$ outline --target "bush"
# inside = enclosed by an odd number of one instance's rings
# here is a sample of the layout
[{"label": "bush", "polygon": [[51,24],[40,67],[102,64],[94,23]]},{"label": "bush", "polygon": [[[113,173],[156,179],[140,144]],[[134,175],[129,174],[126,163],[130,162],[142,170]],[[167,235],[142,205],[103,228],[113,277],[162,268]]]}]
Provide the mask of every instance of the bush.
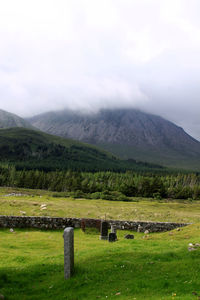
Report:
[{"label": "bush", "polygon": [[128,197],[127,197],[123,194],[121,192],[115,191],[106,191],[101,193],[101,198],[105,200],[118,201],[130,201]]},{"label": "bush", "polygon": [[54,198],[58,197],[57,198],[61,197],[59,198],[64,197],[69,197],[70,193],[64,192],[56,192],[58,193],[54,193],[53,192],[52,197],[56,197]]},{"label": "bush", "polygon": [[157,200],[161,200],[162,198],[161,194],[159,193],[161,192],[155,192],[157,193],[153,193],[153,198]]},{"label": "bush", "polygon": [[92,199],[101,199],[102,197],[102,193],[100,192],[94,192],[96,193],[91,193],[90,195]]},{"label": "bush", "polygon": [[89,195],[85,193],[80,190],[75,190],[77,191],[71,192],[69,193],[72,198],[91,198],[87,196]]}]

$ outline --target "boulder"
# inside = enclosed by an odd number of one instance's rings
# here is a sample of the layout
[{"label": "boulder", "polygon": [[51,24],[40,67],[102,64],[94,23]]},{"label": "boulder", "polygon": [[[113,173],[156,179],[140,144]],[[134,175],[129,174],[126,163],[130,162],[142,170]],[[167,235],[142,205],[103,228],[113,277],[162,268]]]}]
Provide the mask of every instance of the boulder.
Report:
[{"label": "boulder", "polygon": [[134,235],[132,234],[128,234],[123,237],[126,239],[134,239]]}]

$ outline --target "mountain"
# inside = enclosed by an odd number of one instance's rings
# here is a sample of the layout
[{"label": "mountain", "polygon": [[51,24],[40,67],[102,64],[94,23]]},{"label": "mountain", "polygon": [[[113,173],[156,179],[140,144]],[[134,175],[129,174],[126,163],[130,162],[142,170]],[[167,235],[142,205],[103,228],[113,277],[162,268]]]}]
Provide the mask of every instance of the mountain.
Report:
[{"label": "mountain", "polygon": [[200,143],[186,133],[183,129],[168,121],[158,116],[146,113],[133,109],[112,109],[108,110],[102,110],[96,113],[88,114],[66,110],[55,112],[51,112],[43,114],[30,118],[29,123],[43,131],[60,136],[74,139],[92,144],[100,147],[124,159],[132,158],[136,160],[145,161],[172,167],[196,170],[200,171]]},{"label": "mountain", "polygon": [[33,128],[33,126],[27,121],[14,114],[10,113],[0,109],[0,128],[20,127],[31,128]]},{"label": "mountain", "polygon": [[125,161],[118,159],[111,154],[94,146],[85,144],[80,142],[47,134],[43,132],[39,131],[15,127],[17,128],[0,129],[0,162],[5,164],[10,163],[16,166],[17,169],[38,169],[46,171],[67,169],[85,171],[113,170],[114,171],[137,170],[149,170],[156,169],[160,170],[164,168],[153,165],[149,165],[145,163],[132,161]]}]

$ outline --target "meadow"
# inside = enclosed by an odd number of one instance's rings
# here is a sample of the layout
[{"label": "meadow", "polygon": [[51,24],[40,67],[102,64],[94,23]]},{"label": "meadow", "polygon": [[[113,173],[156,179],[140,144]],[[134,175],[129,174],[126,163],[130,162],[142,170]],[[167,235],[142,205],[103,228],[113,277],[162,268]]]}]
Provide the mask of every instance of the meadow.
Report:
[{"label": "meadow", "polygon": [[[170,201],[167,199],[157,200],[152,198],[132,197],[131,202],[117,201],[111,201],[99,199],[86,199],[67,197],[63,197],[61,193],[56,193],[43,190],[20,189],[16,188],[4,188],[0,187],[0,215],[12,215],[43,216],[89,218],[111,219],[124,220],[156,221],[167,222],[180,222],[191,223],[200,221],[200,201],[196,200],[174,200]],[[45,210],[41,208],[42,203],[47,205]]]},{"label": "meadow", "polygon": [[100,240],[96,232],[83,233],[80,229],[75,229],[75,271],[73,277],[68,280],[64,280],[63,261],[63,244],[62,231],[48,231],[17,229],[12,232],[7,229],[0,229],[1,240],[0,249],[1,256],[0,263],[0,292],[9,300],[19,299],[24,300],[59,300],[63,299],[72,300],[117,299],[131,300],[136,299],[161,300],[176,299],[187,300],[200,298],[200,266],[199,262],[200,256],[200,250],[188,252],[188,242],[196,243],[200,240],[199,235],[200,223],[183,228],[179,231],[175,230],[171,232],[145,235],[141,233],[135,233],[135,240],[124,240],[125,231],[118,231],[118,241],[114,243]]},{"label": "meadow", "polygon": [[[5,300],[12,300],[16,299],[25,300],[93,300],[97,299],[152,300],[161,300],[176,299],[185,300],[200,299],[200,250],[188,251],[188,243],[200,243],[199,201],[179,200],[174,201],[139,198],[133,198],[132,202],[79,199],[60,197],[49,191],[24,189],[0,188],[0,215],[39,215],[100,218],[139,220],[146,220],[191,222],[195,224],[168,232],[147,234],[117,230],[118,241],[113,243],[99,240],[99,234],[96,230],[87,229],[85,234],[79,229],[75,229],[75,269],[73,277],[64,281],[63,230],[57,230],[52,231],[48,230],[15,229],[12,233],[9,229],[0,229],[0,294],[4,295]],[[135,237],[132,241],[124,239],[124,234],[133,233]],[[41,204],[46,204],[47,210],[41,210]]]}]

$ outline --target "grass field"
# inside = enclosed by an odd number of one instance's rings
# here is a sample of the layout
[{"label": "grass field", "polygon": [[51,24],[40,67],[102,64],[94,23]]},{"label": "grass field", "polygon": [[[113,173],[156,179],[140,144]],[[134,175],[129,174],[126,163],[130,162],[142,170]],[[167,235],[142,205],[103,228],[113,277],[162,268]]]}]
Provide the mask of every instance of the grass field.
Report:
[{"label": "grass field", "polygon": [[131,300],[138,299],[158,300],[179,299],[183,300],[200,299],[200,250],[189,252],[187,248],[189,242],[196,243],[200,241],[199,232],[200,224],[196,224],[171,232],[156,234],[151,234],[145,238],[142,233],[135,233],[135,240],[124,240],[125,231],[118,231],[118,241],[110,244],[106,241],[100,241],[96,233],[84,234],[80,229],[75,230],[75,272],[73,278],[64,281],[63,260],[63,244],[62,231],[16,230],[12,233],[7,229],[0,229],[1,242],[0,247],[0,293],[4,295],[6,300],[59,300],[63,299],[72,300],[119,299]]},{"label": "grass field", "polygon": [[[200,249],[188,252],[188,243],[200,243],[200,201],[177,201],[170,202],[166,200],[159,201],[143,199],[133,199],[135,202],[119,202],[100,200],[75,199],[60,197],[53,197],[53,193],[47,191],[27,190],[7,188],[0,188],[0,215],[22,215],[22,214],[39,216],[43,215],[72,217],[105,218],[115,219],[190,222],[195,224],[174,231],[163,233],[157,233],[146,235],[134,232],[135,240],[124,240],[125,231],[118,231],[118,241],[114,243],[99,240],[99,233],[89,228],[84,234],[80,229],[75,229],[75,271],[73,277],[68,280],[64,280],[63,230],[53,231],[48,231],[24,229],[14,229],[14,233],[7,229],[0,229],[0,294],[4,295],[6,300],[93,300],[97,299],[152,300],[165,300],[174,299],[185,300],[200,299]],[[47,210],[41,210],[41,204],[46,204]]]},{"label": "grass field", "polygon": [[[200,222],[200,201],[195,200],[191,201],[187,200],[179,200],[175,201],[138,198],[133,198],[133,202],[114,201],[102,200],[75,199],[68,197],[53,197],[54,193],[46,191],[20,189],[4,188],[0,188],[0,215],[13,215],[42,216],[73,217],[109,219],[128,220],[153,221],[178,222],[188,222],[186,223]],[[42,204],[46,204],[46,209],[44,210],[40,209]],[[13,191],[18,196],[12,196]],[[56,192],[56,196],[60,195]]]}]

